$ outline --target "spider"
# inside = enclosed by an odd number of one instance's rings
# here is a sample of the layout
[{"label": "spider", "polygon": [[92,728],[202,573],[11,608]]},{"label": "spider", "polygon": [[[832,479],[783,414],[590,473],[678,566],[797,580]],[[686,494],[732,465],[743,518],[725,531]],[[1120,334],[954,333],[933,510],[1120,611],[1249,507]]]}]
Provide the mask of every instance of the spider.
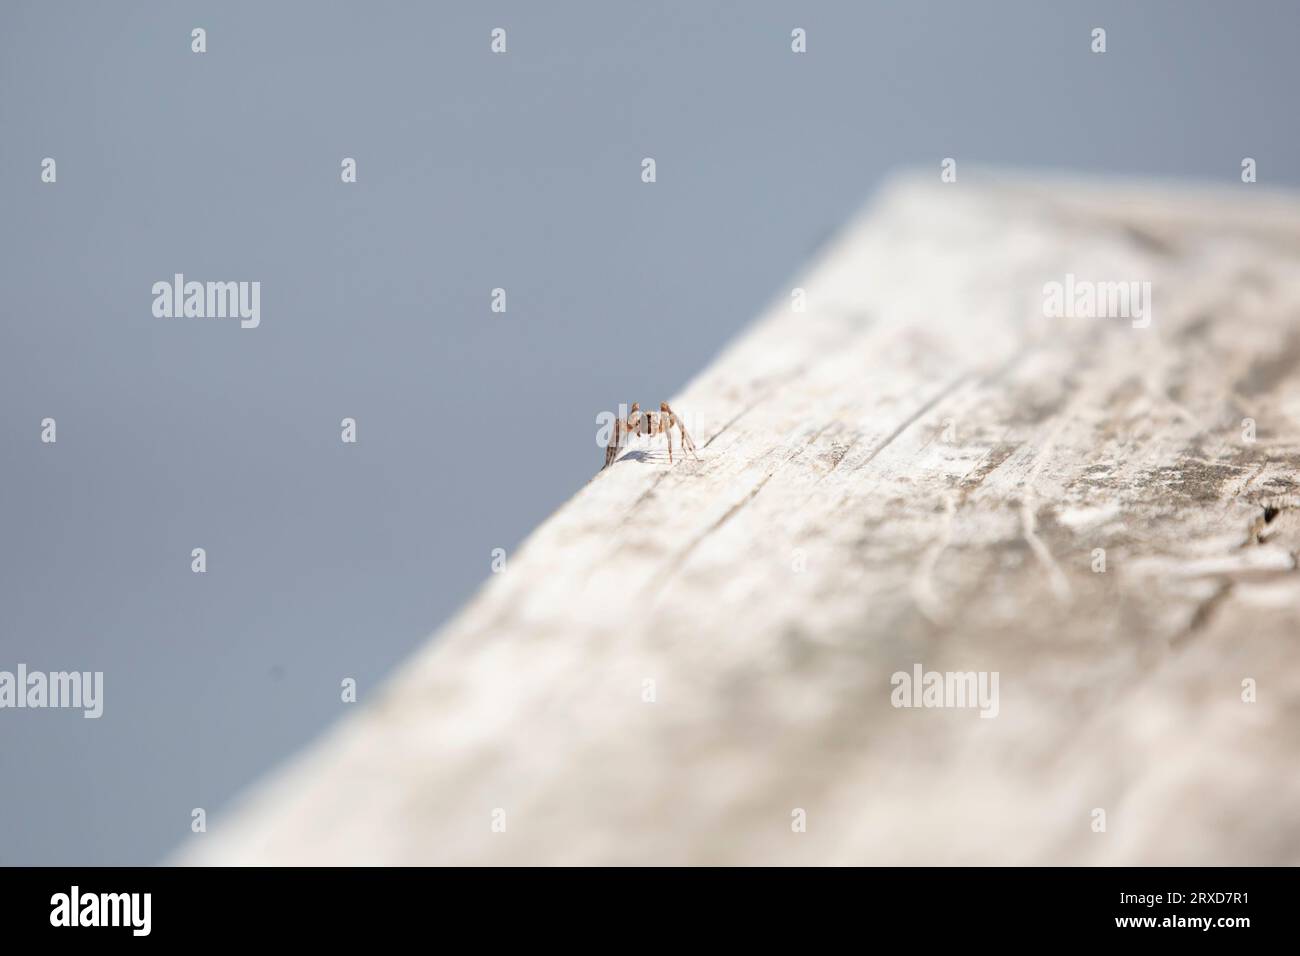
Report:
[{"label": "spider", "polygon": [[628,434],[651,436],[663,434],[667,437],[669,461],[672,462],[673,439],[671,430],[674,426],[679,430],[683,448],[698,460],[695,444],[687,432],[681,420],[672,410],[667,402],[661,402],[659,411],[641,411],[638,403],[633,403],[626,420],[616,419],[614,433],[605,450],[605,462],[602,470],[610,466],[626,443]]}]

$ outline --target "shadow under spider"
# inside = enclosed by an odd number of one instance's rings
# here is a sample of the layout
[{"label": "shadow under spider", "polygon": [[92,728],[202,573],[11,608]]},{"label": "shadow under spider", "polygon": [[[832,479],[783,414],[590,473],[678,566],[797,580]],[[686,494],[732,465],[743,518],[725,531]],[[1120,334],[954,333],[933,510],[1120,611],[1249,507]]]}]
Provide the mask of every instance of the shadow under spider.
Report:
[{"label": "shadow under spider", "polygon": [[[614,464],[630,461],[664,463],[668,463],[668,458],[666,452],[654,452],[645,450],[636,449],[625,452],[617,459]],[[674,463],[678,459],[674,457]]]}]

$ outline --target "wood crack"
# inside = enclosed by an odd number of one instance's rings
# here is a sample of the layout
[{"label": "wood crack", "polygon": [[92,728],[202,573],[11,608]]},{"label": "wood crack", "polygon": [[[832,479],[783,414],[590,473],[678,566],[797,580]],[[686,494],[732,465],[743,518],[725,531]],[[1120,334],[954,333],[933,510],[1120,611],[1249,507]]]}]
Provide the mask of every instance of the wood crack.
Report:
[{"label": "wood crack", "polygon": [[[971,373],[967,372],[957,377],[895,428],[856,468],[862,468],[876,458],[880,453],[941,401],[971,378]],[[818,484],[835,471],[851,450],[858,444],[862,437],[859,432],[851,441],[825,474],[821,475],[814,484]]]}]

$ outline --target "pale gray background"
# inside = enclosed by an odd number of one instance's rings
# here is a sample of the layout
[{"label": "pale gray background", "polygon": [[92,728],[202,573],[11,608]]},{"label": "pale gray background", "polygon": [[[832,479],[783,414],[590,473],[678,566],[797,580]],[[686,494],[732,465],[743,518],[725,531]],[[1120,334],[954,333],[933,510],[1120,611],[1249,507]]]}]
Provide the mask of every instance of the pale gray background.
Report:
[{"label": "pale gray background", "polygon": [[[60,711],[0,711],[0,863],[153,863],[190,836],[190,808],[204,806],[215,823],[235,793],[341,716],[340,678],[355,676],[363,698],[488,576],[491,548],[512,547],[600,466],[593,416],[619,402],[669,397],[764,305],[891,169],[941,160],[1238,181],[1240,157],[1255,156],[1265,185],[1300,181],[1300,129],[1294,117],[1300,18],[1293,3],[847,3],[229,3],[6,3],[0,10],[0,668],[105,670],[105,714],[98,722]],[[152,318],[150,284],[179,270],[196,279],[262,281],[262,327]],[[339,443],[341,417],[359,419],[359,446]],[[489,30],[509,29],[509,55],[488,53]],[[39,444],[39,420],[58,418],[58,445]],[[509,314],[489,313],[491,287],[508,288]],[[341,157],[357,157],[360,183],[339,183]],[[640,158],[657,157],[659,183],[640,184]],[[1109,29],[1109,53],[1088,52],[1094,25]],[[791,27],[808,29],[809,53],[789,53]],[[190,53],[191,27],[208,28],[209,53]],[[42,157],[58,160],[58,184],[38,182]],[[208,548],[209,573],[190,573],[194,546]]]}]

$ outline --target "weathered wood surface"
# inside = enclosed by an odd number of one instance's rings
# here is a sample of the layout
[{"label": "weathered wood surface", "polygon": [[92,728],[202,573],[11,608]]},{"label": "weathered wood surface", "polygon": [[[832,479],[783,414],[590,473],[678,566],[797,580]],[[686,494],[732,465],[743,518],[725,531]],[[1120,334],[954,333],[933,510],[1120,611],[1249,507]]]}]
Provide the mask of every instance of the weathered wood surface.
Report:
[{"label": "weathered wood surface", "polygon": [[[960,184],[898,182],[794,284],[808,290],[805,314],[783,299],[672,402],[695,421],[702,460],[668,466],[663,446],[629,452],[542,525],[465,610],[370,701],[225,819],[216,816],[187,863],[1082,863],[1300,863],[1300,510],[1300,379],[1300,201],[1247,186],[1214,191],[965,176]],[[1122,319],[1045,318],[1042,286],[1065,275],[1153,282],[1154,322],[1143,330]],[[929,670],[999,672],[1000,713],[891,707],[891,675],[919,663]],[[1242,680],[1257,681],[1257,703],[1242,702]],[[806,811],[807,833],[792,832],[793,809]],[[1106,832],[1093,832],[1094,808],[1106,811]],[[505,810],[506,832],[492,832],[494,809]],[[1243,418],[1256,420],[1257,441],[1245,441]],[[643,680],[655,680],[655,703],[643,702]],[[1105,549],[1106,572],[1093,571],[1096,548]]]}]

